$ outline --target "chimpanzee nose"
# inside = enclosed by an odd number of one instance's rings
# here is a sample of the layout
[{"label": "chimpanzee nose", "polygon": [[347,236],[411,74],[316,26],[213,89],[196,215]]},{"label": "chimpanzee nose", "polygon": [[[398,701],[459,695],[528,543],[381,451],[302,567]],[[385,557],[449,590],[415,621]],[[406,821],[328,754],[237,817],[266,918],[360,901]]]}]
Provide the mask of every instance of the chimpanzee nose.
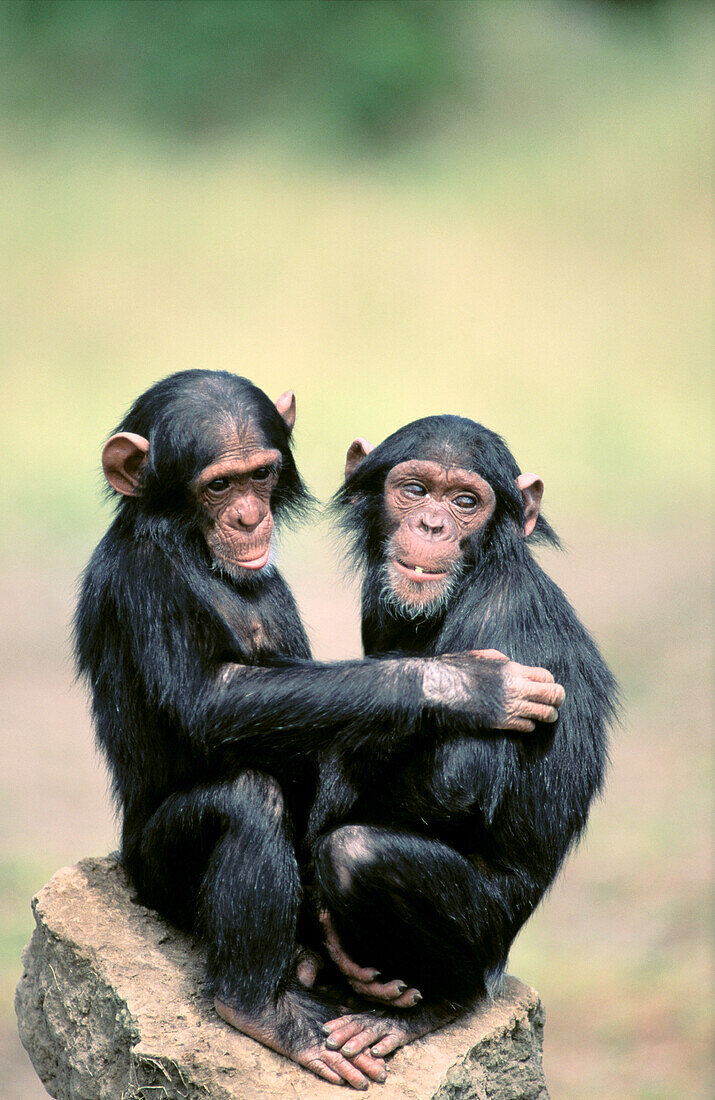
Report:
[{"label": "chimpanzee nose", "polygon": [[248,531],[253,531],[260,523],[264,517],[264,512],[257,501],[249,500],[244,500],[237,503],[233,512],[233,519],[234,525]]},{"label": "chimpanzee nose", "polygon": [[426,536],[432,538],[437,538],[444,535],[445,531],[445,521],[443,513],[435,509],[426,509],[420,514],[418,527],[421,533]]}]

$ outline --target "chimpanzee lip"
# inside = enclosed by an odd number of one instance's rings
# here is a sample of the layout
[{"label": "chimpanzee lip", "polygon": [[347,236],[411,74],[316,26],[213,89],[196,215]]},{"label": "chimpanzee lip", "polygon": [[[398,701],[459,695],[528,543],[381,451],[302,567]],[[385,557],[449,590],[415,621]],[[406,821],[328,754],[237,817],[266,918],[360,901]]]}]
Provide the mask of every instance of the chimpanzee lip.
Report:
[{"label": "chimpanzee lip", "polygon": [[424,569],[424,567],[417,565],[409,565],[395,558],[394,563],[396,568],[411,579],[421,582],[440,579],[444,579],[448,575],[446,571],[438,572],[431,572]]},{"label": "chimpanzee lip", "polygon": [[252,570],[258,570],[264,567],[268,562],[270,554],[270,544],[261,554],[254,558],[242,560],[237,560],[235,564],[242,568]]}]

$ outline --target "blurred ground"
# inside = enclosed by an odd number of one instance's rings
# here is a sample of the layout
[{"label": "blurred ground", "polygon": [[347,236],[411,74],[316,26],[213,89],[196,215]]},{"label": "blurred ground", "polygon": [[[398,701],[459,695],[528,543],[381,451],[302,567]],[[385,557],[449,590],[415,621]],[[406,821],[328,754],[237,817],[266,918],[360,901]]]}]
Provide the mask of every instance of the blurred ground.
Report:
[{"label": "blurred ground", "polygon": [[[647,1100],[705,1100],[711,1096],[709,989],[711,978],[709,910],[711,813],[709,740],[712,717],[710,685],[708,531],[664,530],[645,539],[626,531],[601,535],[585,528],[563,532],[572,549],[568,557],[549,552],[545,561],[598,637],[623,682],[626,698],[625,722],[614,738],[612,771],[605,800],[594,809],[588,835],[553,892],[518,939],[510,970],[539,989],[547,1009],[545,1065],[553,1100],[603,1100],[606,1096]],[[6,840],[0,900],[3,948],[0,995],[0,1094],[7,1100],[39,1100],[44,1095],[17,1040],[9,1004],[19,972],[18,955],[31,930],[29,897],[59,865],[111,849],[115,843],[103,771],[97,763],[83,694],[72,684],[66,641],[76,562],[60,562],[54,574],[25,564],[6,571],[2,591],[2,693],[6,717],[1,730],[0,827]],[[304,536],[290,539],[282,556],[319,656],[348,655],[359,652],[355,602],[324,541],[309,551]],[[33,591],[29,615],[25,592]]]}]

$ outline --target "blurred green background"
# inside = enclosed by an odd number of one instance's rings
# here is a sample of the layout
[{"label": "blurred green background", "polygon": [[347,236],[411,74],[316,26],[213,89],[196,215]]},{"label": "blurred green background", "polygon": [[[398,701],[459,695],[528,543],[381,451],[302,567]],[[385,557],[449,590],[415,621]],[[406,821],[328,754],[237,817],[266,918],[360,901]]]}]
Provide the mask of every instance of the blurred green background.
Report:
[{"label": "blurred green background", "polygon": [[[2,380],[2,758],[0,785],[0,1093],[11,1100],[44,1096],[15,1035],[11,997],[32,923],[28,899],[57,867],[116,844],[103,770],[95,755],[84,696],[73,682],[67,638],[76,576],[109,518],[98,475],[100,446],[138,392],[172,370],[203,366],[243,372],[274,396],[290,386],[298,397],[297,456],[305,477],[323,500],[338,485],[347,444],[358,434],[375,442],[411,418],[444,410],[472,416],[505,435],[521,465],[545,477],[547,512],[570,551],[543,557],[599,639],[625,689],[627,717],[615,737],[610,789],[593,814],[589,836],[515,946],[510,969],[539,989],[547,1009],[545,1068],[554,1100],[711,1096],[712,650],[711,601],[713,348],[713,7],[704,3],[394,0],[162,0],[6,0],[0,7],[0,368]],[[359,651],[355,593],[324,528],[284,537],[281,558],[322,658]]]}]

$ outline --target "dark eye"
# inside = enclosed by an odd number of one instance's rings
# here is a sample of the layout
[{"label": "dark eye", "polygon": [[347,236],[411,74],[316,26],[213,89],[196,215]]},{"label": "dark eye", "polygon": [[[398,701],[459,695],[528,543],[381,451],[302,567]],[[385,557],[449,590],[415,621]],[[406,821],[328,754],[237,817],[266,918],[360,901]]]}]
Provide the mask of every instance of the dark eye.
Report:
[{"label": "dark eye", "polygon": [[261,481],[266,480],[270,477],[273,471],[271,467],[265,466],[259,468],[254,471],[252,475],[253,479]]},{"label": "dark eye", "polygon": [[403,492],[410,496],[421,497],[425,496],[427,491],[425,487],[421,483],[415,482],[407,482],[402,487]]},{"label": "dark eye", "polygon": [[230,483],[227,478],[215,478],[205,486],[210,492],[219,493],[225,492],[229,487]]},{"label": "dark eye", "polygon": [[467,510],[472,510],[478,506],[478,500],[476,496],[470,493],[462,493],[454,498],[454,502],[460,509]]}]

